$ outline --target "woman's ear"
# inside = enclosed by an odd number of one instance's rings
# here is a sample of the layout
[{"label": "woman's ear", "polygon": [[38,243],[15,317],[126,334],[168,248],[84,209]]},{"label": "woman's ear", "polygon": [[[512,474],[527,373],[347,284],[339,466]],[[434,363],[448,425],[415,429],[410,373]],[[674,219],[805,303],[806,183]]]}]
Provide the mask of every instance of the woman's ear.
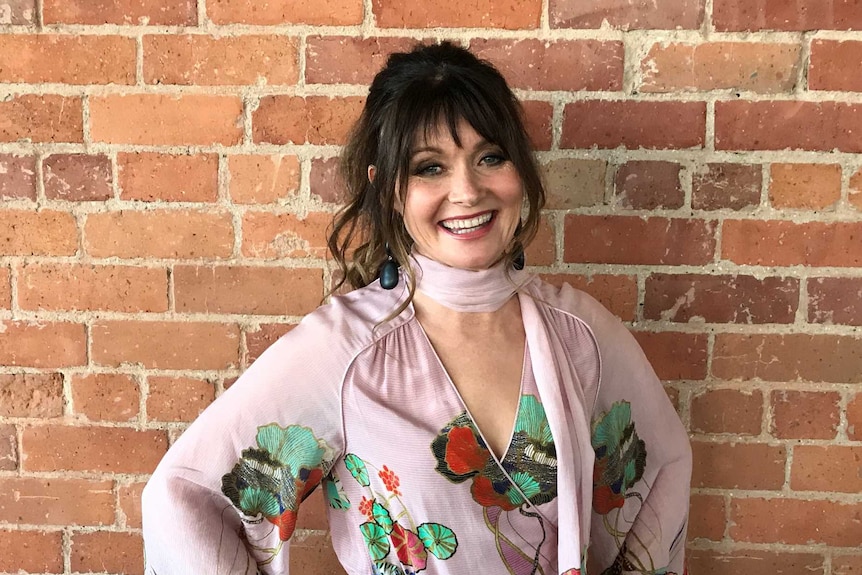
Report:
[{"label": "woman's ear", "polygon": [[367,169],[367,173],[368,181],[373,184],[376,174],[376,167],[372,164],[370,164]]}]

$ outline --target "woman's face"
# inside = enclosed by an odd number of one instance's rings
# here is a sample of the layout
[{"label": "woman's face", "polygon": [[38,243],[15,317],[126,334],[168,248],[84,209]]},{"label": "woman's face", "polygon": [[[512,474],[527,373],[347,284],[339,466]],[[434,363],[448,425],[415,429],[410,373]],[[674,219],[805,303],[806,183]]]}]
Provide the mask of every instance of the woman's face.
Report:
[{"label": "woman's face", "polygon": [[462,147],[453,140],[446,125],[441,124],[425,138],[420,129],[411,151],[406,195],[402,205],[396,206],[402,214],[408,232],[414,240],[414,248],[423,255],[451,267],[475,270],[486,269],[496,263],[510,246],[520,219],[523,196],[522,181],[515,167],[497,146],[486,141],[463,119],[456,128]]}]

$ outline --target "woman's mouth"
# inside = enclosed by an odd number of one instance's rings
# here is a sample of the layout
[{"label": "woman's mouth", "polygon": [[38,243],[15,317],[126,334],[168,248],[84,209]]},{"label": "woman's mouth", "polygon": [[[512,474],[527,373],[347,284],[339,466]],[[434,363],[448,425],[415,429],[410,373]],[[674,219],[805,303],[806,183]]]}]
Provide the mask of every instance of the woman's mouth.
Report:
[{"label": "woman's mouth", "polygon": [[489,224],[493,219],[496,212],[490,211],[471,218],[464,218],[444,220],[438,224],[450,233],[457,235],[465,235],[476,231]]}]

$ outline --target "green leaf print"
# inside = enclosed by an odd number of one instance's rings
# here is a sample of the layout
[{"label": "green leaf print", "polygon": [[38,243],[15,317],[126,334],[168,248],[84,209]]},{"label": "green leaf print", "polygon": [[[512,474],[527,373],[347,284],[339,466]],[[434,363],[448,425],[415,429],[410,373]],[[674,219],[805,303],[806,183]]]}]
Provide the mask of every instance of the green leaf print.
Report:
[{"label": "green leaf print", "polygon": [[383,559],[389,554],[390,548],[389,540],[385,531],[378,525],[372,522],[367,522],[360,525],[360,529],[372,559],[378,561]]},{"label": "green leaf print", "polygon": [[348,454],[345,458],[344,462],[347,469],[358,483],[367,488],[370,484],[368,472],[363,460],[354,454]]},{"label": "green leaf print", "polygon": [[457,539],[454,532],[449,528],[443,525],[435,523],[424,523],[418,527],[417,532],[426,550],[439,559],[443,560],[447,559],[453,555],[457,548]]},{"label": "green leaf print", "polygon": [[375,501],[372,506],[372,513],[374,522],[382,528],[387,535],[392,532],[393,526],[393,522],[387,509],[379,503]]},{"label": "green leaf print", "polygon": [[258,428],[257,444],[282,465],[288,467],[294,474],[298,474],[300,468],[314,469],[322,463],[325,451],[319,444],[317,439],[309,428],[295,425],[283,428],[275,423]]}]

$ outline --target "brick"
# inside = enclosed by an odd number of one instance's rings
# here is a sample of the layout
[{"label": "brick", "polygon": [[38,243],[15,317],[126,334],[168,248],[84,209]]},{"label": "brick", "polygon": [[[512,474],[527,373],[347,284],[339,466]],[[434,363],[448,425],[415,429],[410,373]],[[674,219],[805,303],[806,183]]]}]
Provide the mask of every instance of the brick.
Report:
[{"label": "brick", "polygon": [[123,364],[140,364],[149,369],[188,369],[207,370],[227,369],[238,365],[239,353],[239,330],[235,325],[214,323],[193,322],[125,321],[102,321],[92,327],[92,351],[94,363],[110,366],[119,366]]},{"label": "brick", "polygon": [[83,143],[83,110],[81,98],[47,94],[43,95],[23,94],[0,100],[0,142],[14,142],[18,141],[38,143],[51,143],[55,142],[74,143]]},{"label": "brick", "polygon": [[858,222],[822,222],[796,223],[788,221],[725,220],[723,224],[722,258],[740,264],[775,266],[805,265],[809,266],[862,267],[862,224]]},{"label": "brick", "polygon": [[278,315],[305,315],[319,306],[323,291],[322,271],[318,269],[305,269],[273,267],[222,266],[176,266],[174,270],[174,282],[175,304],[177,311],[196,313]]},{"label": "brick", "polygon": [[520,102],[523,113],[524,128],[534,149],[542,151],[550,150],[553,140],[552,132],[553,116],[553,106],[550,102],[525,100]]},{"label": "brick", "polygon": [[6,0],[0,10],[0,25],[23,25],[34,24],[36,20],[36,0]]},{"label": "brick", "polygon": [[726,506],[723,496],[693,494],[690,499],[690,506],[688,532],[689,539],[707,539],[715,541],[723,540],[725,529]]},{"label": "brick", "polygon": [[89,214],[84,228],[85,250],[93,257],[149,258],[227,258],[233,253],[234,232],[230,214],[183,210],[155,210],[151,211],[124,211]]},{"label": "brick", "polygon": [[144,575],[143,541],[140,534],[134,533],[97,531],[85,533],[74,533],[71,540],[71,568],[73,572],[92,573],[99,572],[122,573],[126,575]]},{"label": "brick", "polygon": [[127,527],[136,529],[141,528],[142,523],[141,504],[141,497],[146,482],[141,482],[120,486],[118,490],[119,498],[119,507],[121,514],[125,516],[125,522]]},{"label": "brick", "polygon": [[776,208],[806,209],[814,210],[827,208],[833,206],[841,199],[842,173],[841,166],[837,164],[772,164],[770,169],[771,177],[769,184],[769,195],[770,203]]},{"label": "brick", "polygon": [[715,106],[715,146],[717,150],[774,150],[797,149],[815,151],[838,151],[856,153],[862,152],[862,140],[857,136],[862,130],[862,104],[829,101],[821,102],[777,101],[718,101]]},{"label": "brick", "polygon": [[51,532],[0,530],[0,571],[23,573],[62,573],[63,567],[62,532],[58,531]]},{"label": "brick", "polygon": [[649,360],[658,377],[663,380],[702,380],[706,377],[707,355],[707,345],[708,339],[706,334],[698,334],[674,332],[634,332],[633,335]]},{"label": "brick", "polygon": [[48,418],[63,416],[63,379],[61,374],[51,373],[41,374],[29,373],[31,374],[0,374],[0,416],[7,417],[17,417]]},{"label": "brick", "polygon": [[714,0],[713,13],[713,23],[717,31],[740,31],[773,30],[789,31],[862,29],[862,7],[857,2],[841,0],[797,0],[791,3],[781,0]]},{"label": "brick", "polygon": [[849,336],[797,334],[749,334],[717,334],[713,354],[712,371],[715,376],[724,379],[758,379],[777,382],[801,381],[847,383],[862,382],[862,339]]},{"label": "brick", "polygon": [[790,486],[793,490],[808,491],[840,492],[858,494],[862,489],[862,447],[834,445],[823,446],[811,445],[798,445],[794,447]]},{"label": "brick", "polygon": [[174,95],[160,94],[135,94],[115,95],[93,96],[90,100],[90,114],[91,136],[94,141],[116,144],[161,145],[235,145],[241,143],[243,130],[243,105],[240,97],[232,96],[193,94]]},{"label": "brick", "polygon": [[763,409],[763,394],[759,391],[743,391],[731,389],[711,389],[691,397],[691,430],[703,433],[728,433],[738,435],[759,435],[762,429]]},{"label": "brick", "polygon": [[801,58],[801,46],[797,44],[786,44],[747,42],[708,42],[697,44],[673,43],[655,43],[640,63],[641,81],[638,89],[642,92],[664,92],[730,90],[763,93],[780,93],[793,91]]},{"label": "brick", "polygon": [[12,295],[11,280],[11,271],[5,267],[0,267],[0,310],[7,310],[11,309],[11,299]]},{"label": "brick", "polygon": [[36,200],[36,162],[34,156],[21,156],[13,154],[0,154],[0,200],[15,199],[23,199]]},{"label": "brick", "polygon": [[290,556],[290,571],[298,573],[324,573],[328,575],[346,575],[345,571],[341,565],[332,547],[331,539],[329,533],[311,533],[300,541],[292,542]]},{"label": "brick", "polygon": [[149,392],[147,399],[147,415],[150,421],[191,422],[215,399],[215,389],[212,383],[206,380],[187,377],[158,377],[152,376],[148,378]]},{"label": "brick", "polygon": [[551,28],[600,28],[605,21],[609,26],[625,30],[640,29],[696,29],[700,27],[704,16],[704,0],[637,0],[623,4],[609,2],[602,0],[549,0],[549,22]]},{"label": "brick", "polygon": [[591,40],[560,40],[549,42],[536,39],[516,40],[490,39],[473,39],[469,47],[478,57],[490,61],[502,72],[511,88],[551,91],[618,91],[622,90],[624,50],[622,42]]},{"label": "brick", "polygon": [[833,439],[836,435],[840,419],[840,395],[834,392],[772,391],[770,398],[772,409],[772,418],[770,430],[773,436],[783,439]]},{"label": "brick", "polygon": [[859,575],[862,571],[862,555],[844,556],[833,555],[832,560],[832,575]]},{"label": "brick", "polygon": [[473,3],[453,3],[442,0],[418,0],[413,3],[406,3],[396,0],[372,0],[372,9],[378,26],[382,28],[495,28],[512,30],[523,29],[534,29],[539,28],[542,4],[539,0],[479,0]]},{"label": "brick", "polygon": [[278,95],[262,97],[259,105],[252,115],[252,134],[255,143],[283,144],[294,143],[299,144],[306,143],[322,145],[345,143],[348,132],[359,115],[365,98],[353,97],[332,98],[320,96],[298,97]]},{"label": "brick", "polygon": [[289,257],[327,257],[326,236],[327,228],[332,220],[332,214],[315,212],[310,212],[304,219],[292,214],[275,214],[268,212],[247,212],[243,218],[243,238],[241,250],[243,255],[250,258],[273,260]]},{"label": "brick", "polygon": [[137,418],[139,411],[139,398],[140,394],[138,384],[132,376],[121,374],[86,374],[72,376],[71,382],[73,410],[76,415],[83,415],[88,421],[108,421],[127,422]]},{"label": "brick", "polygon": [[81,324],[62,322],[41,321],[37,322],[8,320],[0,322],[0,365],[45,368],[80,366],[87,363],[86,327]]},{"label": "brick", "polygon": [[760,201],[762,181],[762,171],[760,165],[748,165],[721,163],[710,163],[701,167],[692,174],[692,205],[693,209],[711,210],[724,209],[739,210],[758,205]]},{"label": "brick", "polygon": [[141,152],[139,153],[119,153],[117,158],[118,168],[118,180],[121,198],[131,200],[154,201],[213,202],[218,199],[218,173],[219,157],[215,154],[181,155]]},{"label": "brick", "polygon": [[78,248],[76,220],[71,213],[47,210],[34,211],[26,210],[0,210],[0,255],[23,256],[58,255],[74,255]]},{"label": "brick", "polygon": [[[568,215],[565,219],[565,234],[564,261],[574,263],[642,264],[655,265],[703,265],[712,261],[715,249],[715,222],[680,218]],[[649,237],[649,243],[642,240]]]},{"label": "brick", "polygon": [[858,209],[862,210],[862,167],[856,173],[851,176],[849,183],[848,199],[851,205]]},{"label": "brick", "polygon": [[685,201],[685,194],[680,180],[681,166],[675,162],[657,161],[630,161],[618,167],[615,179],[616,203],[626,208],[651,210],[661,208],[669,209],[682,207]]},{"label": "brick", "polygon": [[[1,477],[0,485],[0,521],[15,524],[50,525],[64,526],[73,525],[87,526],[112,524],[114,520],[114,505],[113,482],[105,480],[16,477]],[[0,562],[4,555],[0,554]]]},{"label": "brick", "polygon": [[326,3],[312,2],[305,0],[262,0],[251,5],[245,0],[208,0],[207,5],[208,16],[215,24],[226,24],[237,23],[259,25],[299,24],[340,26],[357,25],[362,22],[364,13],[362,0],[335,0]]},{"label": "brick", "polygon": [[269,35],[212,36],[183,34],[179,35],[150,35],[143,38],[144,81],[149,84],[210,85],[275,85],[296,84],[298,77],[298,62],[297,39],[283,36]]},{"label": "brick", "polygon": [[316,158],[312,160],[310,174],[309,178],[311,194],[316,195],[321,201],[329,203],[341,204],[345,202],[347,198],[347,190],[339,171],[339,157],[331,158]]},{"label": "brick", "polygon": [[770,323],[794,323],[799,300],[799,280],[792,278],[766,277],[762,279],[744,275],[671,274],[651,274],[646,279],[644,301],[644,318],[664,321],[755,324]]},{"label": "brick", "polygon": [[643,148],[670,149],[702,148],[705,143],[706,113],[705,103],[699,102],[640,101],[586,100],[565,104],[560,148],[614,148],[621,146],[631,149]]},{"label": "brick", "polygon": [[836,547],[857,547],[862,537],[862,504],[856,503],[848,504],[824,500],[805,501],[787,498],[746,498],[732,500],[731,505],[731,519],[730,536],[734,541],[757,543],[780,543],[804,545],[815,545],[821,543]]},{"label": "brick", "polygon": [[528,266],[549,266],[554,264],[556,260],[556,245],[555,232],[553,223],[549,221],[547,217],[541,217],[536,235],[526,248],[525,253],[525,258]]},{"label": "brick", "polygon": [[45,194],[48,199],[76,201],[103,201],[113,197],[112,180],[112,167],[110,158],[103,155],[73,154],[59,154],[47,157],[43,161],[43,175]]},{"label": "brick", "polygon": [[180,25],[197,25],[196,0],[181,0],[169,2],[162,0],[44,0],[43,15],[45,24],[78,24],[93,25],[104,24],[165,26]]},{"label": "brick", "polygon": [[300,183],[300,164],[298,158],[292,155],[230,155],[228,159],[230,177],[228,186],[231,199],[234,203],[245,204],[267,204],[286,200],[297,195]]},{"label": "brick", "polygon": [[124,312],[159,312],[168,310],[168,280],[166,269],[125,266],[79,264],[47,263],[21,266],[18,284],[18,300],[20,308],[30,310],[71,311],[104,310]]},{"label": "brick", "polygon": [[547,203],[545,209],[572,209],[600,205],[604,202],[606,162],[602,160],[590,160],[574,158],[563,158],[552,160],[541,166],[545,185]]},{"label": "brick", "polygon": [[810,278],[807,283],[808,299],[808,322],[815,323],[854,325],[862,325],[862,278],[847,278],[822,277],[818,278]]},{"label": "brick", "polygon": [[786,446],[780,445],[770,445],[759,443],[720,443],[692,440],[693,464],[692,486],[703,488],[768,490],[780,490],[785,482],[785,466],[787,458]]},{"label": "brick", "polygon": [[847,423],[847,434],[849,439],[856,441],[862,440],[862,394],[857,394],[848,402],[848,406],[846,411]]},{"label": "brick", "polygon": [[15,34],[0,36],[0,81],[7,83],[55,83],[84,85],[93,84],[122,84],[129,85],[135,83],[136,48],[134,38],[100,35]]},{"label": "brick", "polygon": [[862,91],[862,79],[858,73],[854,73],[853,69],[862,61],[862,41],[845,40],[841,41],[814,39],[811,44],[811,53],[808,74],[808,85],[810,90],[852,91],[857,92]]},{"label": "brick", "polygon": [[18,450],[17,429],[14,425],[8,424],[0,424],[0,471],[16,471],[18,468]]},{"label": "brick", "polygon": [[374,77],[384,66],[390,53],[409,51],[417,43],[416,39],[395,37],[378,37],[364,38],[349,36],[308,36],[307,41],[305,80],[307,84],[356,84],[368,87]]},{"label": "brick", "polygon": [[323,489],[316,489],[307,499],[303,500],[298,520],[296,525],[297,529],[328,530],[327,508],[329,507],[324,497]]},{"label": "brick", "polygon": [[825,571],[823,555],[818,554],[790,553],[786,551],[773,552],[744,549],[735,552],[731,551],[726,552],[696,549],[691,549],[687,554],[687,560],[690,573],[701,575],[730,575],[767,573],[777,575],[824,575]]},{"label": "brick", "polygon": [[282,336],[291,330],[295,326],[290,324],[261,324],[253,331],[245,331],[246,345],[246,356],[244,364],[247,366],[257,360],[263,352]]},{"label": "brick", "polygon": [[637,289],[637,278],[633,276],[598,274],[588,276],[572,274],[542,274],[543,279],[548,282],[559,287],[565,282],[577,289],[582,290],[598,300],[605,307],[623,321],[634,321],[638,298]]},{"label": "brick", "polygon": [[167,450],[168,445],[166,432],[158,430],[139,431],[127,428],[97,427],[77,427],[52,425],[24,429],[21,447],[25,455],[22,465],[27,471],[86,471],[106,473],[151,473]]}]

